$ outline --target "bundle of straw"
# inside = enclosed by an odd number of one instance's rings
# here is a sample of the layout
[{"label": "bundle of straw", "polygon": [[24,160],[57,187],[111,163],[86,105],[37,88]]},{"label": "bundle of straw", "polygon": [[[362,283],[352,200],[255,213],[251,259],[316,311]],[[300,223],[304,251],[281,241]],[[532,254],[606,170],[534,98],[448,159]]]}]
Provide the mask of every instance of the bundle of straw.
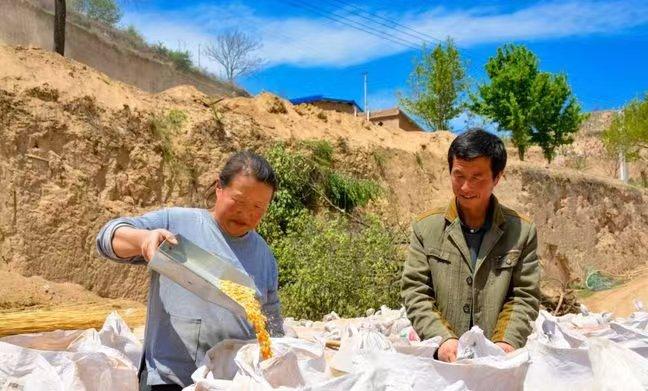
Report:
[{"label": "bundle of straw", "polygon": [[117,299],[92,303],[74,304],[52,307],[44,307],[18,311],[0,311],[0,337],[18,334],[42,332],[50,331],[59,329],[64,330],[71,330],[93,328],[101,328],[108,314],[116,309],[130,328],[143,325],[146,317],[146,307],[140,303]]}]

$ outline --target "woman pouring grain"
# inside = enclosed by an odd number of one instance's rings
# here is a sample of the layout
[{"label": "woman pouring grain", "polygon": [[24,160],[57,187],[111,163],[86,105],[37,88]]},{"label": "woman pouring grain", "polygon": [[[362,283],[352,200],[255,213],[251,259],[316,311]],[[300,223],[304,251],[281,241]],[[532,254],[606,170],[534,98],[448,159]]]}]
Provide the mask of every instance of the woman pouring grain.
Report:
[{"label": "woman pouring grain", "polygon": [[[163,240],[175,241],[174,234],[180,234],[206,250],[238,261],[253,279],[261,294],[261,308],[268,320],[268,330],[272,336],[282,335],[282,322],[277,292],[278,286],[277,266],[274,256],[262,237],[255,230],[269,206],[277,187],[275,172],[267,161],[255,153],[244,151],[235,154],[229,158],[214,184],[216,197],[213,209],[169,208],[150,212],[138,217],[123,217],[109,221],[97,235],[97,247],[100,254],[115,261],[137,264],[149,261]],[[150,281],[144,355],[141,366],[140,390],[178,390],[192,384],[191,376],[209,348],[227,338],[248,339],[255,338],[251,323],[222,307],[203,300],[174,282],[153,272]]]}]

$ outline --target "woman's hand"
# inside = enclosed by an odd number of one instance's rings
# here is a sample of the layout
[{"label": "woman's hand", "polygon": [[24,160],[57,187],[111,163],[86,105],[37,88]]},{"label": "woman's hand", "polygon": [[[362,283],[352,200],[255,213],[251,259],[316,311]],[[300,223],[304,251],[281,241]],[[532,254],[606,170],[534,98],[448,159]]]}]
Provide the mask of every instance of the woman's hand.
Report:
[{"label": "woman's hand", "polygon": [[156,229],[148,231],[146,235],[143,236],[140,247],[141,249],[141,254],[147,262],[151,260],[160,244],[167,239],[171,244],[177,244],[177,241],[174,235],[170,232],[164,229]]}]

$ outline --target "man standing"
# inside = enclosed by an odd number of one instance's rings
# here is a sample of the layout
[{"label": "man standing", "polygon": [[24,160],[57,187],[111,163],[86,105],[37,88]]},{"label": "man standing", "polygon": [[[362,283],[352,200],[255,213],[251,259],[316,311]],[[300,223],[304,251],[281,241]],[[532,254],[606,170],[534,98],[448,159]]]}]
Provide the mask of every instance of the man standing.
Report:
[{"label": "man standing", "polygon": [[456,137],[448,152],[448,161],[454,197],[447,207],[434,209],[419,216],[414,225],[402,278],[402,297],[413,327],[422,339],[442,336],[441,344],[436,354],[441,361],[452,362],[456,360],[458,337],[475,325],[479,326],[488,337],[507,353],[523,346],[531,330],[531,322],[537,317],[539,309],[539,267],[536,252],[537,244],[536,229],[533,222],[501,204],[492,193],[501,178],[507,159],[505,146],[498,137],[480,129],[472,129]]}]

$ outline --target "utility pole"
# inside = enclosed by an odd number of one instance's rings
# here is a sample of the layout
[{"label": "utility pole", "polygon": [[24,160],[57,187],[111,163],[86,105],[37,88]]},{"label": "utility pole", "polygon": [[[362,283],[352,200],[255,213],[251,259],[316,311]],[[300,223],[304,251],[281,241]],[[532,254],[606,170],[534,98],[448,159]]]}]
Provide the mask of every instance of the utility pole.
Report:
[{"label": "utility pole", "polygon": [[55,0],[55,6],[54,29],[54,51],[64,57],[65,40],[66,20],[66,0]]},{"label": "utility pole", "polygon": [[367,104],[367,72],[365,72],[363,73],[364,79],[364,108],[366,115],[366,119],[368,122],[369,118],[369,112]]},{"label": "utility pole", "polygon": [[621,150],[619,153],[619,179],[625,183],[628,183],[629,177],[627,161],[626,160],[625,155]]},{"label": "utility pole", "polygon": [[199,42],[198,47],[198,68],[202,67],[201,66],[201,45]]}]

